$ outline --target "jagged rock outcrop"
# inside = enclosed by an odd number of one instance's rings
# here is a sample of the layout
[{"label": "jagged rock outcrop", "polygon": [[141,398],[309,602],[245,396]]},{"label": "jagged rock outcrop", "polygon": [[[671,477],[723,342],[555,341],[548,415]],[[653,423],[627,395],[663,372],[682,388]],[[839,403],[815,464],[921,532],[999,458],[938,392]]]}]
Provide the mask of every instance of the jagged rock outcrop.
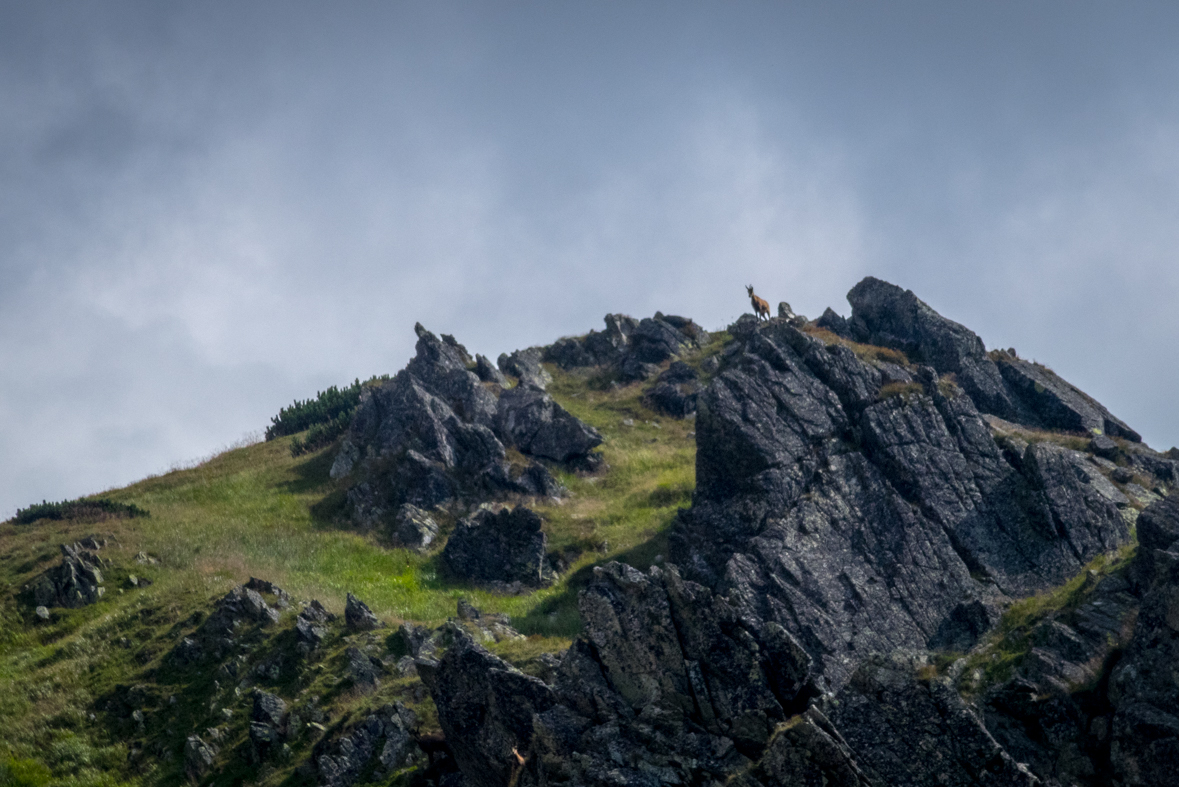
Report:
[{"label": "jagged rock outcrop", "polygon": [[433,695],[441,723],[463,773],[472,784],[502,784],[516,776],[519,785],[560,784],[574,785],[708,783],[738,773],[766,745],[777,725],[803,706],[812,693],[809,656],[782,628],[770,626],[756,636],[746,628],[730,606],[699,585],[682,580],[673,567],[644,574],[628,566],[613,563],[595,570],[595,580],[579,600],[585,631],[564,656],[552,687],[522,674],[485,651],[451,623],[451,648],[439,663],[420,659],[417,666]]},{"label": "jagged rock outcrop", "polygon": [[[522,384],[505,392],[501,385],[485,384],[483,377],[496,381],[489,364],[473,364],[465,349],[451,337],[438,338],[419,324],[415,358],[391,380],[365,389],[330,474],[336,479],[352,479],[346,498],[352,520],[362,531],[385,527],[401,528],[403,521],[392,522],[405,503],[426,510],[460,498],[493,499],[515,494],[552,496],[561,490],[551,474],[538,460],[518,468],[507,460],[507,448],[516,448],[529,457],[567,463],[587,461],[590,450],[602,441],[597,433],[561,408],[543,389],[547,374],[540,365],[540,350],[519,351],[502,359],[510,372],[522,376]],[[422,542],[427,534],[417,527],[417,533],[406,533],[410,541]]]},{"label": "jagged rock outcrop", "polygon": [[208,659],[221,660],[233,652],[238,642],[260,628],[268,627],[278,622],[280,615],[278,605],[286,605],[286,594],[269,583],[263,583],[274,592],[275,606],[270,605],[260,592],[247,585],[237,586],[216,602],[213,611],[191,636],[183,638],[171,651],[171,658],[181,666],[199,663]]},{"label": "jagged rock outcrop", "polygon": [[967,328],[942,316],[916,297],[913,292],[868,276],[849,292],[847,298],[852,307],[852,316],[848,323],[856,341],[903,350],[913,361],[930,365],[941,374],[953,373],[980,410],[1004,417],[1015,415],[1015,409],[998,368],[988,357],[981,339]]},{"label": "jagged rock outcrop", "polygon": [[510,385],[507,379],[497,366],[484,356],[476,354],[476,365],[474,370],[479,379],[485,383],[492,383],[506,389]]},{"label": "jagged rock outcrop", "polygon": [[505,508],[497,512],[483,508],[457,524],[442,553],[442,563],[453,577],[476,583],[506,585],[516,582],[531,589],[551,584],[555,576],[546,556],[547,542],[540,517],[525,506],[519,505],[512,509]]},{"label": "jagged rock outcrop", "polygon": [[[829,344],[786,320],[738,322],[711,383],[697,395],[697,485],[691,510],[682,512],[671,534],[671,563],[644,573],[618,563],[600,567],[578,602],[584,631],[565,655],[550,685],[529,682],[530,707],[505,710],[489,692],[506,665],[465,639],[440,662],[418,660],[447,730],[463,739],[462,772],[471,783],[564,784],[826,784],[1097,785],[1113,773],[1126,784],[1165,783],[1179,752],[1170,639],[1179,629],[1168,617],[1179,582],[1179,504],[1160,500],[1136,518],[1144,549],[1131,568],[1084,581],[1063,608],[1034,625],[1011,678],[982,692],[976,710],[920,663],[926,649],[968,650],[986,639],[1007,601],[1061,585],[1094,558],[1125,546],[1137,507],[1179,479],[1173,459],[1141,446],[1132,430],[1068,383],[1007,353],[989,356],[978,337],[899,288],[868,278],[850,292],[851,320],[825,313],[821,326],[838,337],[902,350],[914,364],[843,341]],[[652,364],[677,352],[664,327],[632,322],[615,324],[606,354]],[[547,359],[572,366],[599,359],[590,337],[549,347]],[[1090,432],[1089,453],[1047,440],[1032,429]],[[474,719],[489,719],[495,733],[473,746]],[[1139,614],[1132,644],[1117,661]]]},{"label": "jagged rock outcrop", "polygon": [[735,777],[729,784],[733,787],[779,787],[783,785],[799,785],[805,787],[871,787],[872,783],[856,764],[853,752],[833,725],[815,708],[810,708],[803,714],[780,726],[760,760],[752,767]]},{"label": "jagged rock outcrop", "polygon": [[372,630],[380,626],[380,621],[367,605],[351,593],[346,595],[345,618],[345,625],[350,632],[356,632]]},{"label": "jagged rock outcrop", "polygon": [[656,312],[655,317],[639,320],[621,315],[608,314],[605,318],[606,328],[604,332],[591,331],[586,337],[562,339],[544,350],[544,358],[566,369],[593,366],[606,366],[616,369],[624,383],[647,379],[659,373],[661,364],[709,341],[710,335],[690,319]]},{"label": "jagged rock outcrop", "polygon": [[318,743],[312,755],[321,787],[351,787],[367,775],[372,780],[382,779],[425,758],[414,738],[414,731],[418,723],[416,715],[400,703],[384,706],[342,735]]},{"label": "jagged rock outcrop", "polygon": [[218,752],[217,748],[206,742],[198,735],[192,735],[186,739],[184,751],[184,763],[186,776],[193,782],[198,782],[213,769]]},{"label": "jagged rock outcrop", "polygon": [[644,399],[651,408],[676,418],[683,418],[695,412],[697,396],[702,387],[699,374],[690,366],[680,361],[674,361],[667,370],[659,374],[651,388],[645,394]]},{"label": "jagged rock outcrop", "polygon": [[533,388],[544,391],[548,382],[552,381],[551,375],[541,367],[543,352],[542,348],[530,348],[515,351],[510,354],[501,354],[498,359],[498,366],[503,373],[517,378],[521,387]]},{"label": "jagged rock outcrop", "polygon": [[326,610],[318,600],[313,600],[297,615],[295,627],[296,644],[302,653],[306,654],[318,647],[328,635],[328,624],[335,620],[335,616]]},{"label": "jagged rock outcrop", "polygon": [[100,599],[105,591],[101,569],[102,560],[97,553],[101,545],[92,537],[84,543],[61,544],[62,560],[60,564],[42,574],[31,583],[30,592],[35,606],[76,608],[94,603]]},{"label": "jagged rock outcrop", "polygon": [[380,676],[384,670],[381,662],[374,657],[368,655],[356,647],[350,647],[345,650],[343,676],[350,681],[353,688],[361,693],[366,694],[374,692],[381,685]]},{"label": "jagged rock outcrop", "polygon": [[1109,699],[1116,709],[1112,721],[1110,761],[1115,775],[1125,787],[1137,787],[1173,783],[1179,766],[1179,686],[1174,678],[1179,665],[1179,519],[1179,495],[1173,493],[1165,499],[1152,505],[1139,517],[1140,553],[1137,559],[1143,563],[1135,572],[1144,585],[1144,594],[1132,637],[1110,678]]},{"label": "jagged rock outcrop", "polygon": [[[1141,441],[1140,435],[1090,397],[1062,379],[1047,367],[1024,360],[1004,352],[994,354],[1001,375],[1017,407],[1019,422],[1031,425],[1037,425],[1050,429],[1086,433],[1123,438],[1135,442]],[[1117,451],[1116,444],[1109,441],[1100,455]]]},{"label": "jagged rock outcrop", "polygon": [[286,724],[288,716],[287,704],[278,696],[258,689],[254,695],[249,726],[249,737],[253,750],[253,756],[256,761],[261,761],[270,756],[281,743],[286,733]]}]

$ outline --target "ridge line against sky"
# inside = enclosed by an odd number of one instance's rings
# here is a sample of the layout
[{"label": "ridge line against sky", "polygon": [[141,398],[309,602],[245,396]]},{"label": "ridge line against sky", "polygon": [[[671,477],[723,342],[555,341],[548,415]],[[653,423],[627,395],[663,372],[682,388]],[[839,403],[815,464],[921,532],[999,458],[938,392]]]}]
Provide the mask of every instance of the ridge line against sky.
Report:
[{"label": "ridge line against sky", "polygon": [[0,457],[0,517],[34,501],[78,496],[129,482],[216,449],[264,427],[279,408],[325,387],[400,369],[413,352],[415,321],[489,356],[600,327],[606,312],[684,314],[713,329],[746,312],[745,284],[814,318],[828,305],[847,315],[846,291],[868,274],[908,287],[939,312],[979,333],[989,347],[1015,347],[1080,386],[1163,450],[1179,441],[1171,400],[1179,380],[1176,360],[1179,226],[1179,9],[1163,3],[696,3],[576,4],[406,3],[0,3]]}]

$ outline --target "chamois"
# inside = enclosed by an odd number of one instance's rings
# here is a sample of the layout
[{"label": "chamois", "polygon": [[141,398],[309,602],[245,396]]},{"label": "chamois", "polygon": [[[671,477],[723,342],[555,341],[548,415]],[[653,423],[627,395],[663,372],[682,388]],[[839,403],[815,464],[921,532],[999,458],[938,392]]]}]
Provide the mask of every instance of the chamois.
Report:
[{"label": "chamois", "polygon": [[747,291],[750,298],[755,313],[759,320],[763,317],[770,320],[770,312],[768,303],[763,299],[755,295],[752,285],[747,285]]}]

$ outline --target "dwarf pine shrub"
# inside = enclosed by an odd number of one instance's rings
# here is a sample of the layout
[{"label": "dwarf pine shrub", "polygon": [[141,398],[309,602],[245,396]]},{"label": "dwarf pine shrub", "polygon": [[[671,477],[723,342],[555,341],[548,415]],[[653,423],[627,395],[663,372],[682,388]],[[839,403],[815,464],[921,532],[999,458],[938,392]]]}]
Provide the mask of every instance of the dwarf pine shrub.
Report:
[{"label": "dwarf pine shrub", "polygon": [[132,518],[149,516],[150,512],[133,504],[124,504],[104,498],[92,498],[58,502],[44,501],[40,504],[35,504],[23,509],[18,509],[13,521],[18,524],[30,524],[42,519],[58,520],[75,519],[102,519],[110,517]]},{"label": "dwarf pine shrub", "polygon": [[296,434],[307,430],[317,425],[328,424],[339,419],[349,420],[359,401],[361,391],[365,385],[389,379],[387,375],[373,377],[363,383],[358,378],[352,384],[342,389],[332,386],[325,390],[317,393],[315,398],[301,401],[297,400],[289,407],[282,408],[277,416],[272,417],[272,424],[267,427],[265,435],[267,441],[280,437]]}]

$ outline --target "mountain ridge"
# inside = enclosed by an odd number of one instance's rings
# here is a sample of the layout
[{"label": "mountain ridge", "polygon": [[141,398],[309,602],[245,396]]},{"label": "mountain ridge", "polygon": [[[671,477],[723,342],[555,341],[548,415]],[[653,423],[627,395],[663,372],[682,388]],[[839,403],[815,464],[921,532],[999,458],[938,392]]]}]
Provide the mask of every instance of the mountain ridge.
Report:
[{"label": "mountain ridge", "polygon": [[[395,564],[430,611],[459,596],[457,618],[436,628],[420,627],[446,615],[403,610],[401,627],[389,637],[311,612],[273,584],[252,579],[220,600],[208,618],[196,600],[170,606],[194,610],[134,652],[146,669],[119,668],[177,693],[136,703],[125,686],[82,704],[104,714],[94,738],[142,740],[131,765],[108,768],[125,782],[512,784],[845,784],[1135,784],[1164,770],[1169,750],[1134,737],[1168,695],[1165,685],[1122,694],[1138,704],[1122,707],[1107,687],[1121,652],[1153,659],[1132,619],[1142,607],[1155,629],[1166,626],[1172,523],[1170,488],[1179,480],[1179,462],[1144,446],[1136,432],[1059,376],[1004,351],[987,353],[977,335],[934,312],[910,292],[869,277],[848,293],[853,316],[743,318],[723,332],[708,333],[687,318],[606,316],[606,330],[488,360],[418,325],[417,355],[397,376],[363,385],[338,439],[285,464],[303,476],[279,483],[298,494],[306,547],[273,547],[272,565],[303,561],[331,539]],[[119,577],[119,596],[173,592],[161,564],[216,572],[230,557],[143,555],[134,576],[103,547],[85,565]],[[37,614],[11,585],[4,616],[22,631],[4,652],[13,666],[27,644],[86,617],[86,610]],[[516,520],[483,514],[513,506],[538,534],[481,548],[477,539]],[[535,551],[522,565],[557,584],[534,592],[505,569],[517,548]],[[287,437],[250,449],[273,462],[299,438]],[[48,524],[7,526],[0,536],[17,544]],[[464,532],[464,564],[446,558],[451,532]],[[1149,535],[1135,557],[1132,532],[1144,508]],[[79,765],[66,775],[80,785],[100,778]],[[56,739],[51,726],[29,730],[28,741]],[[119,532],[129,542],[147,526],[139,519]],[[119,499],[166,511],[131,490]],[[37,762],[29,742],[11,760]],[[87,526],[81,522],[57,528],[62,537]],[[42,560],[10,575],[32,577]],[[927,763],[918,751],[950,753]]]}]

